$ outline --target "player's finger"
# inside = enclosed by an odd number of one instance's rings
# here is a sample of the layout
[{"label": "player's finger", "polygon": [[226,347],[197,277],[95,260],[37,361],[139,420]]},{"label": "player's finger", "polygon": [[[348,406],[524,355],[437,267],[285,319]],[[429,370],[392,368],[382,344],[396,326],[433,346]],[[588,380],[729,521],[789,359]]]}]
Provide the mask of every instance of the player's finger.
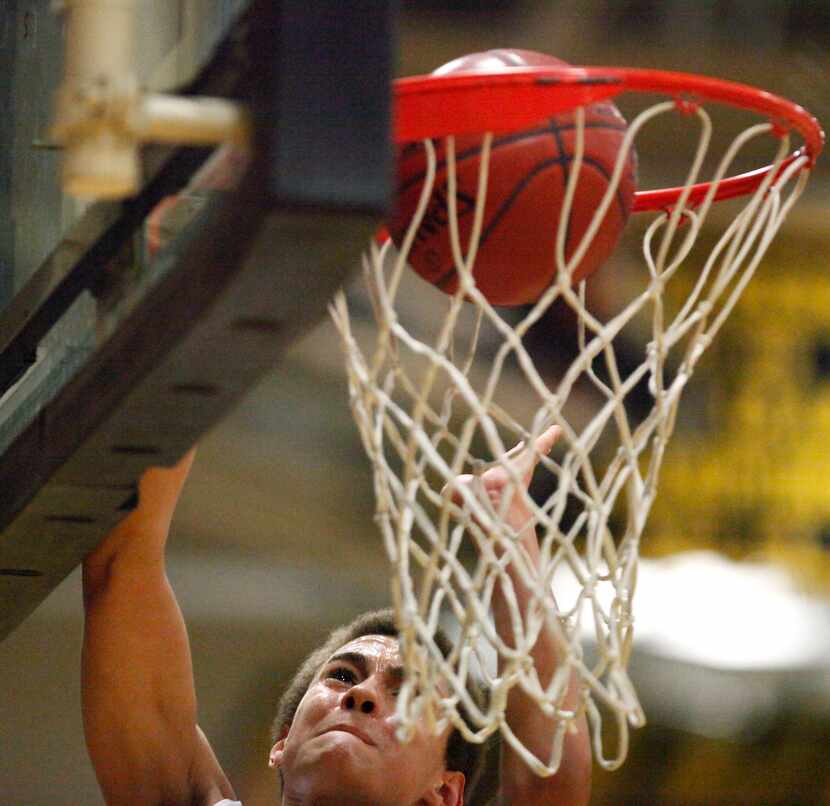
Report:
[{"label": "player's finger", "polygon": [[452,481],[444,485],[441,492],[442,497],[449,498],[453,503],[460,504],[462,501],[462,495],[459,488],[464,485],[469,485],[475,477],[471,474],[463,474],[458,476]]},{"label": "player's finger", "polygon": [[557,425],[552,425],[538,437],[535,444],[536,450],[539,455],[547,455],[551,450],[562,434],[562,428]]},{"label": "player's finger", "polygon": [[520,464],[520,470],[528,482],[541,457],[549,454],[556,442],[562,434],[562,428],[556,424],[548,428],[536,439],[533,450],[525,450],[519,460]]}]

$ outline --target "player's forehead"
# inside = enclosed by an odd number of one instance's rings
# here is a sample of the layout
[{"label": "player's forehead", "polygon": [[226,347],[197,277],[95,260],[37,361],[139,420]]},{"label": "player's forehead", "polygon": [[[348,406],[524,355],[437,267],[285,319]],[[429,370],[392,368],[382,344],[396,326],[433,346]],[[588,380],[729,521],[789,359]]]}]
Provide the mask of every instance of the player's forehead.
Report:
[{"label": "player's forehead", "polygon": [[401,667],[401,659],[397,637],[371,634],[357,637],[338,648],[329,656],[326,663],[339,660],[362,662],[368,665],[371,670],[385,671],[391,668]]}]

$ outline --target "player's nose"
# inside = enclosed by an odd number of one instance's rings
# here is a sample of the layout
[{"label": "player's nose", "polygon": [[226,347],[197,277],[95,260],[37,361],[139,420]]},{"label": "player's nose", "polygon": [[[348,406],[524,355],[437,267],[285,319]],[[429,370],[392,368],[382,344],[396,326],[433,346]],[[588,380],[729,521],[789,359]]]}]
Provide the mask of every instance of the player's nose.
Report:
[{"label": "player's nose", "polygon": [[355,710],[365,714],[373,714],[377,715],[380,709],[381,703],[377,689],[370,678],[354,686],[345,693],[342,700],[343,707],[347,710]]}]

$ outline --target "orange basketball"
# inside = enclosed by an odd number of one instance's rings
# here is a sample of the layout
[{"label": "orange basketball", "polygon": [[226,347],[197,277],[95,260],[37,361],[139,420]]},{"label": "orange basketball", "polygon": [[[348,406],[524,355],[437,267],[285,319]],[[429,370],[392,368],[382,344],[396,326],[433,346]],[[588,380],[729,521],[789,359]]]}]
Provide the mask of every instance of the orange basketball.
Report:
[{"label": "orange basketball", "polygon": [[[555,246],[556,232],[575,147],[575,126],[573,113],[556,115],[533,128],[493,137],[483,227],[473,273],[478,287],[493,305],[512,306],[533,303],[549,286],[556,275]],[[612,102],[601,102],[586,108],[583,162],[570,217],[565,250],[568,259],[586,230],[607,188],[626,130],[626,121]],[[443,140],[436,143],[437,167],[435,187],[409,253],[409,263],[420,275],[450,295],[457,290],[458,281],[450,244],[446,159]],[[587,252],[573,273],[576,282],[598,269],[613,252],[630,212],[636,187],[636,154],[630,151],[616,196]],[[402,145],[398,155],[398,185],[396,207],[387,228],[399,248],[414,216],[426,174],[426,155],[421,142]],[[456,136],[457,207],[462,251],[467,247],[473,223],[482,136]],[[502,49],[467,55],[437,69],[435,75],[483,71],[503,66],[545,66],[566,64],[559,59],[531,51]]]}]

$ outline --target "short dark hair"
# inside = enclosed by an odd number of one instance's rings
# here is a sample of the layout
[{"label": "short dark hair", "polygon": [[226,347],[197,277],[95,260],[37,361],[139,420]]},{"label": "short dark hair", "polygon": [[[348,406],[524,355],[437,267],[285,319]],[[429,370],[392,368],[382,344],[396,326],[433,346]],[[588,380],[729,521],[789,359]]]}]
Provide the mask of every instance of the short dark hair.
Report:
[{"label": "short dark hair", "polygon": [[[362,614],[346,625],[334,630],[320,647],[314,650],[304,661],[279,701],[277,713],[272,725],[272,743],[276,742],[291,724],[302,699],[320,668],[337,649],[360,637],[368,635],[379,635],[399,638],[393,609],[385,609]],[[445,759],[446,769],[464,773],[466,798],[474,789],[482,770],[485,756],[485,745],[466,741],[458,728],[454,728],[448,740]],[[444,656],[448,655],[452,644],[440,628],[435,634],[435,641]],[[470,693],[481,703],[484,698],[484,692],[478,688]],[[460,709],[462,716],[469,725],[469,717]]]}]

